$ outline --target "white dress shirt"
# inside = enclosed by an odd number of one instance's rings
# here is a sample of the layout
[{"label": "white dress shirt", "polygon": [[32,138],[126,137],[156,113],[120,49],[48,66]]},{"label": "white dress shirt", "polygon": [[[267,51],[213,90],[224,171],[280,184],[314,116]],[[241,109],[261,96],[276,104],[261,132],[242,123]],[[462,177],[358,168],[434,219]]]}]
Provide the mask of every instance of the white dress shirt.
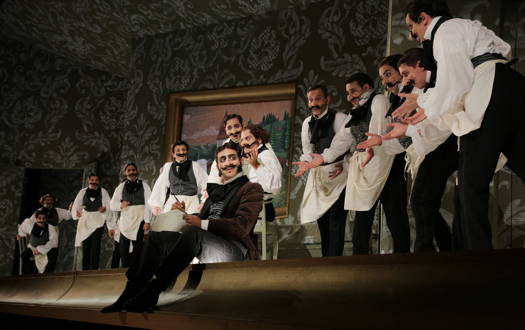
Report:
[{"label": "white dress shirt", "polygon": [[[58,248],[58,232],[56,227],[52,225],[48,225],[49,235],[49,239],[46,244],[37,246],[36,249],[42,254],[46,254],[53,248]],[[36,221],[31,218],[26,218],[18,228],[18,235],[22,237],[26,237],[29,239],[32,230],[35,224],[36,226]]]},{"label": "white dress shirt", "polygon": [[[313,116],[309,116],[303,121],[301,133],[301,138],[303,154],[299,157],[301,161],[310,161],[313,159],[309,154],[314,152],[314,144],[310,144],[311,136],[309,127],[309,123],[312,117]],[[346,123],[348,119],[347,115],[341,112],[336,112],[333,124],[333,128],[336,135],[343,128]],[[328,106],[323,113],[318,117],[319,119],[325,116],[328,112]],[[325,158],[325,162],[330,162],[334,161],[338,156],[335,156],[332,160],[328,161]],[[335,135],[331,143],[332,146],[335,139]]]},{"label": "white dress shirt", "polygon": [[[348,151],[355,141],[349,126],[348,128],[344,126],[351,118],[351,113],[345,119],[343,124],[334,137],[330,146],[323,151],[322,156],[326,163],[332,162],[340,156]],[[372,116],[370,122],[368,132],[380,135],[384,134],[386,130],[388,119],[385,117],[390,105],[387,97],[378,93],[374,98],[371,105]],[[395,140],[389,143],[385,143],[384,149],[392,150],[392,153],[396,153],[395,150],[399,150],[403,148],[397,140]],[[359,103],[360,106],[366,103],[373,91],[370,91],[363,95],[363,96]],[[349,150],[352,152],[355,150]]]},{"label": "white dress shirt", "polygon": [[[75,199],[71,211],[71,215],[73,219],[77,220],[80,218],[77,214],[77,211],[82,214],[83,206],[83,200],[85,193],[88,188],[84,188],[80,190]],[[110,212],[110,198],[107,190],[101,187],[102,207],[106,207],[106,212],[104,212],[106,221],[110,220],[111,216],[109,210]]]},{"label": "white dress shirt", "polygon": [[[471,59],[477,56],[487,53],[497,53],[507,56],[511,50],[510,45],[505,42],[484,26],[478,21],[455,18],[444,22],[436,31],[433,42],[433,54],[437,64],[437,76],[435,88],[431,88],[424,94],[418,97],[418,106],[424,109],[427,119],[417,127],[409,126],[406,134],[414,139],[420,137],[426,140],[424,150],[417,150],[427,153],[433,150],[447,139],[451,132],[450,128],[444,123],[440,116],[457,107],[457,103],[472,89],[475,74]],[[436,24],[439,17],[434,17],[427,29],[424,38],[429,40],[433,28]],[[487,100],[484,107],[474,110],[484,113],[488,104],[492,90],[491,89],[484,95],[477,95]]]},{"label": "white dress shirt", "polygon": [[[280,193],[282,182],[282,167],[274,151],[267,146],[267,149],[258,154],[258,158],[260,166],[256,169],[250,165],[248,168],[248,177],[251,182],[258,183],[262,186],[264,193],[270,193],[274,195]],[[259,149],[263,146],[261,145]]]},{"label": "white dress shirt", "polygon": [[[111,211],[121,211],[121,206],[122,196],[123,190],[125,186],[125,182],[121,182],[116,188],[111,199],[110,203],[110,207]],[[144,199],[145,203],[144,212],[144,219],[145,223],[150,223],[152,215],[151,210],[148,204],[148,201],[151,195],[151,188],[146,182],[142,181],[144,192]],[[113,225],[113,220],[111,216],[108,222],[109,222],[108,228],[113,229],[109,227]]]}]

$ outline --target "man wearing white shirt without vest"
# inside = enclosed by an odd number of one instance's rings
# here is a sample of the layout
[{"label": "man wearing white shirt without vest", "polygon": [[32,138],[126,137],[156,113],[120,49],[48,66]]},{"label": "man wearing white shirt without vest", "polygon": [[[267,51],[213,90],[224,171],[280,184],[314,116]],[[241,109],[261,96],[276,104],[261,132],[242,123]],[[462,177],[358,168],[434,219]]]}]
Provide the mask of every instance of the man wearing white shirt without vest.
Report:
[{"label": "man wearing white shirt without vest", "polygon": [[[110,207],[112,211],[120,211],[120,216],[117,224],[120,234],[119,242],[120,256],[122,267],[129,267],[132,261],[132,257],[130,251],[130,244],[132,244],[133,250],[133,254],[138,254],[141,245],[144,237],[144,231],[150,230],[151,213],[150,209],[146,202],[150,197],[151,190],[148,184],[138,179],[139,172],[137,166],[133,163],[128,163],[124,168],[125,179],[115,190],[110,203]],[[110,236],[114,235],[114,231],[110,230]]]},{"label": "man wearing white shirt without vest", "polygon": [[108,220],[110,216],[109,212],[110,200],[109,194],[105,189],[100,187],[100,180],[97,174],[90,174],[88,177],[88,187],[80,190],[75,199],[72,208],[72,218],[78,220],[75,241],[75,247],[82,247],[82,270],[98,269],[100,252],[101,239],[104,223]]},{"label": "man wearing white shirt without vest", "polygon": [[28,242],[27,249],[21,254],[22,262],[22,274],[46,273],[54,271],[58,253],[58,231],[56,227],[48,224],[47,219],[46,212],[40,209],[35,212],[34,217],[28,218],[20,225],[17,236],[17,240],[23,237],[28,237]]},{"label": "man wearing white shirt without vest", "polygon": [[[345,189],[347,170],[343,163],[344,155],[340,155],[327,164],[309,172],[300,208],[300,220],[302,224],[317,221],[320,233],[323,256],[339,256],[343,254],[345,228],[346,224],[347,212],[344,208]],[[329,111],[329,104],[332,100],[325,86],[317,85],[309,88],[307,93],[308,107],[312,114],[303,121],[301,136],[303,153],[301,157],[301,163],[311,160],[311,153],[320,153],[331,145],[336,134],[344,125],[346,121],[346,114],[339,112]]]},{"label": "man wearing white shirt without vest", "polygon": [[[406,129],[406,135],[413,137],[418,136],[431,142],[436,146],[447,139],[451,133],[460,136],[459,172],[458,176],[461,211],[460,219],[465,249],[491,249],[491,233],[488,217],[488,206],[489,186],[501,152],[509,159],[508,166],[516,172],[523,182],[525,179],[525,157],[522,144],[525,139],[525,112],[525,99],[523,95],[525,88],[525,77],[508,67],[506,58],[511,50],[510,46],[479,22],[466,19],[449,18],[444,14],[449,10],[444,1],[419,0],[411,2],[407,7],[406,20],[411,35],[423,44],[429,59],[425,65],[436,64],[436,86],[414,100],[426,115],[429,124],[420,127],[410,126]],[[400,116],[404,115],[404,111],[398,111]]]},{"label": "man wearing white shirt without vest", "polygon": [[196,162],[188,159],[189,145],[183,141],[177,141],[172,147],[172,156],[175,161],[165,163],[162,169],[159,177],[155,183],[150,197],[148,201],[154,215],[167,212],[173,209],[177,209],[177,200],[184,204],[185,212],[192,213],[199,213],[199,194],[203,194],[206,188],[207,176],[206,171]]},{"label": "man wearing white shirt without vest", "polygon": [[[406,212],[406,198],[402,195],[404,178],[403,169],[398,166],[391,172],[394,157],[391,152],[385,152],[386,148],[403,149],[397,140],[378,148],[368,151],[356,149],[357,144],[367,139],[366,132],[381,134],[385,132],[387,123],[386,113],[389,108],[389,103],[385,96],[376,94],[373,89],[373,81],[369,76],[363,73],[356,73],[349,78],[346,83],[347,99],[353,106],[348,120],[342,129],[337,132],[329,148],[324,149],[321,155],[315,153],[311,162],[301,165],[303,171],[309,168],[315,168],[324,163],[329,163],[350,151],[353,155],[348,162],[349,167],[346,188],[345,209],[356,211],[353,233],[353,254],[368,254],[370,250],[370,236],[378,199],[382,202],[385,209],[387,224],[392,235],[394,246],[394,253],[405,253],[410,252],[410,237],[408,219]],[[375,155],[366,167],[362,167],[368,160],[373,151]]]},{"label": "man wearing white shirt without vest", "polygon": [[261,185],[264,191],[265,216],[267,221],[273,221],[275,218],[275,208],[272,202],[273,196],[279,193],[282,185],[282,167],[274,151],[269,147],[270,133],[265,130],[259,125],[250,124],[241,131],[240,145],[243,149],[243,163],[249,165],[248,170],[248,177],[250,181]]}]

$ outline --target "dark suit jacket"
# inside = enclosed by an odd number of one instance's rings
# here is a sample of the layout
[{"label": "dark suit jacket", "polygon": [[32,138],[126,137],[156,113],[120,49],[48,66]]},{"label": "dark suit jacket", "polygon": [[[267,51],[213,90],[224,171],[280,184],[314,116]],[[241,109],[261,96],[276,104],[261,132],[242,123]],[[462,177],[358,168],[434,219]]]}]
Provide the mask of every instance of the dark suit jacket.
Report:
[{"label": "dark suit jacket", "polygon": [[[261,212],[263,199],[263,188],[257,183],[247,182],[234,194],[225,200],[224,208],[220,219],[209,220],[208,231],[221,237],[228,240],[236,240],[242,243],[248,250],[251,259],[258,259],[259,255],[258,251],[251,237],[259,214]],[[205,203],[200,214],[204,215],[208,214],[211,202],[209,197]]]}]

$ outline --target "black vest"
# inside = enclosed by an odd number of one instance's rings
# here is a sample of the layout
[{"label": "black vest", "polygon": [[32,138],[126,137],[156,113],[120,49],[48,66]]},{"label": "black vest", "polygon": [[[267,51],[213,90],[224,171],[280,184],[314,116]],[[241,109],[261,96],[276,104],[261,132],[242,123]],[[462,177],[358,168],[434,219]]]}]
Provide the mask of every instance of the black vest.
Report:
[{"label": "black vest", "polygon": [[37,226],[39,225],[35,223],[31,231],[29,242],[33,247],[36,247],[41,245],[45,245],[49,240],[49,228],[47,223],[44,227]]},{"label": "black vest", "polygon": [[345,127],[349,128],[354,140],[349,150],[356,150],[356,145],[368,139],[365,133],[369,132],[369,127],[372,115],[371,106],[376,94],[377,93],[373,92],[372,93],[367,101],[361,106],[357,108],[351,110],[350,115],[351,113],[352,117],[345,126]]},{"label": "black vest", "polygon": [[142,180],[137,180],[138,185],[133,188],[135,189],[131,189],[130,185],[132,185],[132,183],[128,181],[125,182],[124,185],[122,193],[122,201],[127,201],[132,205],[145,205],[144,190]]},{"label": "black vest", "polygon": [[170,189],[170,193],[174,195],[181,195],[190,196],[197,195],[198,192],[197,183],[193,169],[193,165],[191,162],[188,170],[187,175],[189,179],[188,181],[180,179],[174,174],[174,170],[176,170],[177,163],[174,161],[170,168],[169,177]]},{"label": "black vest", "polygon": [[309,122],[309,131],[311,138],[310,142],[314,145],[313,149],[314,153],[322,153],[325,148],[329,148],[332,140],[335,135],[335,131],[333,126],[336,114],[334,112],[328,111],[324,117],[317,119],[312,116]]},{"label": "black vest", "polygon": [[84,195],[82,204],[87,212],[94,212],[98,211],[98,209],[102,207],[102,192],[101,188],[98,188],[100,193],[97,195],[93,201],[89,198],[87,192],[87,188]]},{"label": "black vest", "polygon": [[426,40],[422,42],[424,52],[424,56],[422,61],[422,65],[426,70],[431,71],[430,81],[428,85],[430,87],[434,87],[437,77],[437,63],[433,55],[433,42],[435,34],[440,26],[445,22],[452,18],[448,17],[441,17],[434,27],[432,31],[430,40]]}]

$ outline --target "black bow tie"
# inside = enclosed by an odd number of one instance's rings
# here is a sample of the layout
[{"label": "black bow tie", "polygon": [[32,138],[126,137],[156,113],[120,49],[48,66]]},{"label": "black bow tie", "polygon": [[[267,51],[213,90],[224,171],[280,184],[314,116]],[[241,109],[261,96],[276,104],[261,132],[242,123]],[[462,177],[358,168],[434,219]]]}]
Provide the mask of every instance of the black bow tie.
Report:
[{"label": "black bow tie", "polygon": [[207,190],[208,194],[212,201],[212,202],[216,203],[224,200],[228,193],[234,188],[238,186],[242,186],[250,180],[244,175],[226,184],[222,184],[210,183],[207,184]]},{"label": "black bow tie", "polygon": [[327,114],[320,118],[317,118],[312,115],[311,119],[308,123],[310,131],[311,136],[310,143],[315,145],[320,139],[329,135],[330,126],[332,119],[333,113],[327,111]]},{"label": "black bow tie", "polygon": [[191,165],[191,161],[190,160],[186,160],[185,162],[179,163],[176,161],[173,162],[173,172],[175,176],[183,181],[189,181],[188,172],[189,169]]}]

